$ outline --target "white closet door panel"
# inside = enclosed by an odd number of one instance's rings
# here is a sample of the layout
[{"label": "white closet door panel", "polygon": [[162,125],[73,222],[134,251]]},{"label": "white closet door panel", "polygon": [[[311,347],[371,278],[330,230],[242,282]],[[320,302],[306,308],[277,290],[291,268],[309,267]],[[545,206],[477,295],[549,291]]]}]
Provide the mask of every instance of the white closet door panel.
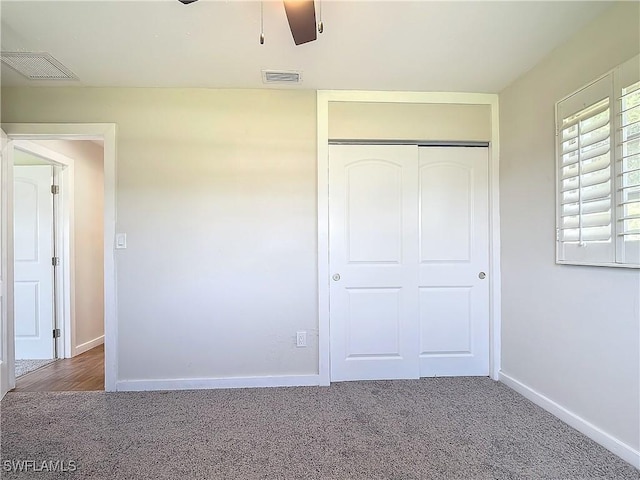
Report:
[{"label": "white closet door panel", "polygon": [[484,148],[444,147],[426,147],[420,149],[420,264],[419,277],[420,299],[420,376],[489,375],[489,280],[479,278],[488,272],[489,263],[488,246],[488,150]]},{"label": "white closet door panel", "polygon": [[417,276],[418,255],[417,244],[417,146],[366,146],[330,146],[329,159],[330,191],[330,270],[332,275],[330,293],[331,321],[331,379],[335,380],[418,378],[418,362],[417,313],[418,307]]}]

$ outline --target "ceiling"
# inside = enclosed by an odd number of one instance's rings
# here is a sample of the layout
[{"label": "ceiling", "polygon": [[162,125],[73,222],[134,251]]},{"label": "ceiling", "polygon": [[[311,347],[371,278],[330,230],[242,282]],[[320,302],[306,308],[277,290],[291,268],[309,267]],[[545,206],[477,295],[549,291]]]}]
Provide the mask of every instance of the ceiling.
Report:
[{"label": "ceiling", "polygon": [[302,83],[285,88],[324,89],[498,92],[540,61],[543,57],[610,6],[612,2],[576,1],[441,2],[431,1],[321,1],[324,31],[315,42],[294,46],[281,1],[264,1],[265,44],[260,46],[260,3],[253,1],[226,1],[204,0],[185,6],[176,0],[112,1],[21,1],[1,0],[1,46],[3,51],[47,51],[78,76],[78,81],[31,81],[2,66],[2,85],[44,85],[156,87],[263,88],[261,69],[302,70]]}]

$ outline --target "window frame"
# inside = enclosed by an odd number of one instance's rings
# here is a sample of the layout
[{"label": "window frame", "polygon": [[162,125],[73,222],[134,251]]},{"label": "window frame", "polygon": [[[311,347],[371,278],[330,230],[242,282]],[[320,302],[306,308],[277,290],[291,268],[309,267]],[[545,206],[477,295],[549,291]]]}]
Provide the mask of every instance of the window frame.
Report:
[{"label": "window frame", "polygon": [[[621,219],[623,215],[621,183],[622,179],[622,119],[621,102],[623,89],[640,81],[640,55],[636,55],[556,102],[554,111],[555,115],[555,180],[556,242],[555,263],[562,265],[574,265],[597,266],[640,269],[640,241],[631,239],[632,245],[628,245],[620,234],[624,223]],[[589,100],[588,90],[604,82],[610,84],[609,99],[610,132],[609,138],[611,205],[611,238],[609,247],[593,249],[594,253],[590,258],[587,250],[580,260],[573,258],[567,259],[564,248],[569,244],[562,241],[562,235],[562,125],[563,119],[560,111],[572,102],[579,103],[582,99]],[[611,261],[601,261],[594,257],[607,255]],[[624,257],[632,250],[632,264]],[[589,248],[588,244],[577,248]],[[634,253],[637,244],[638,254]],[[574,113],[578,113],[581,109],[577,109]],[[563,118],[569,118],[570,114]]]}]

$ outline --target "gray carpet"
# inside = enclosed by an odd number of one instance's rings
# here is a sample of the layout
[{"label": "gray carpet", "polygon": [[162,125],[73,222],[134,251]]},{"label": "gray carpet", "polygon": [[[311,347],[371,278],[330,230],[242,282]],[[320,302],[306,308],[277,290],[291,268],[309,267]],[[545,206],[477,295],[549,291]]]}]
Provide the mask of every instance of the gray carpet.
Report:
[{"label": "gray carpet", "polygon": [[15,377],[17,378],[29,373],[49,364],[54,362],[57,359],[47,359],[43,360],[37,359],[15,359]]},{"label": "gray carpet", "polygon": [[74,461],[78,469],[72,473],[3,473],[3,478],[145,479],[367,479],[640,479],[640,472],[503,385],[484,378],[439,378],[407,381],[350,382],[324,387],[133,393],[76,392],[54,393],[9,393],[1,403],[1,452],[4,468],[7,460]]}]

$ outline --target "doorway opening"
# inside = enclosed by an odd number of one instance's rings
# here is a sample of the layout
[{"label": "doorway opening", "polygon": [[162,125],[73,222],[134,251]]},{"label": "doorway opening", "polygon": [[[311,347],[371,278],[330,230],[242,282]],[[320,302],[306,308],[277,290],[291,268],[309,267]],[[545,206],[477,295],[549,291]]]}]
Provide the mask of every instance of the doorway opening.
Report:
[{"label": "doorway opening", "polygon": [[102,215],[104,208],[104,147],[101,141],[58,140],[15,140],[13,153],[14,273],[15,391],[103,390],[104,386],[104,227]]},{"label": "doorway opening", "polygon": [[[102,147],[103,157],[103,203],[100,211],[93,211],[90,215],[102,224],[102,233],[94,231],[93,239],[100,237],[102,242],[89,242],[85,244],[95,252],[101,250],[103,271],[102,306],[90,305],[87,310],[100,313],[104,319],[102,323],[103,332],[101,336],[90,336],[81,328],[71,328],[70,308],[65,310],[60,318],[60,335],[57,339],[60,354],[66,357],[29,375],[41,374],[48,368],[61,368],[67,362],[77,362],[70,367],[83,371],[93,370],[86,365],[87,356],[98,348],[103,350],[99,367],[101,374],[100,387],[108,391],[116,391],[117,369],[117,328],[114,245],[116,213],[115,204],[116,124],[2,124],[3,147],[2,152],[2,193],[1,197],[2,217],[2,310],[0,330],[4,333],[0,339],[0,398],[7,392],[16,387],[15,362],[14,247],[14,164],[13,159],[16,148],[23,142],[31,143],[32,148],[47,148],[39,144],[45,141],[54,141],[61,143],[72,141],[90,142]],[[70,282],[71,263],[75,256],[68,255],[67,270],[69,274],[64,275],[64,268],[60,268],[61,282]],[[76,304],[87,299],[72,293],[71,298]],[[63,180],[74,169],[64,168],[61,176]],[[75,341],[65,339],[76,332]],[[75,237],[69,234],[69,246]],[[61,189],[60,200],[64,197],[65,190]],[[39,156],[50,158],[47,154]],[[65,266],[61,259],[61,267]],[[70,215],[69,222],[74,218]]]},{"label": "doorway opening", "polygon": [[56,281],[55,269],[56,249],[58,242],[55,233],[59,226],[56,218],[54,200],[55,170],[61,167],[48,160],[16,147],[14,155],[14,256],[15,356],[16,360],[15,367],[16,379],[54,361],[58,358],[56,335],[58,320],[58,307],[60,303],[56,290],[60,291]]}]

